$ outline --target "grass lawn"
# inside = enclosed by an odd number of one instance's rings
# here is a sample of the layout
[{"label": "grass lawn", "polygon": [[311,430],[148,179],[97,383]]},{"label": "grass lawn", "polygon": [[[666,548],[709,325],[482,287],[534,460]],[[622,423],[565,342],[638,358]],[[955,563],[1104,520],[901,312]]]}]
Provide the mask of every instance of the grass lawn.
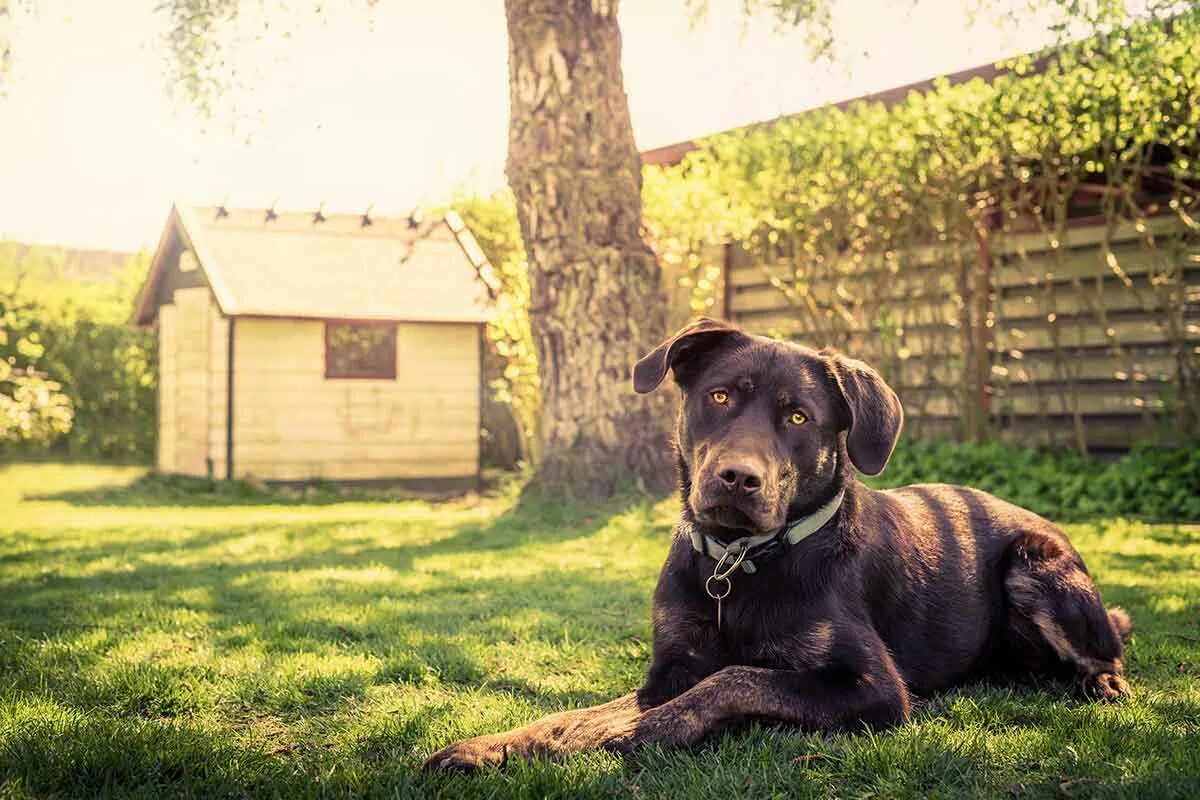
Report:
[{"label": "grass lawn", "polygon": [[553,710],[603,701],[638,686],[649,661],[649,598],[667,543],[675,503],[626,498],[592,506],[515,504],[511,493],[439,503],[337,497],[325,490],[306,498],[248,492],[200,493],[159,481],[141,482],[138,468],[34,464],[0,467],[0,796],[354,796],[731,798],[741,796],[944,797],[1200,797],[1200,527],[1104,521],[1067,526],[1110,603],[1126,606],[1138,627],[1127,657],[1134,697],[1116,706],[1081,705],[1056,688],[971,687],[929,698],[910,725],[886,734],[824,737],[754,723],[686,752],[643,751],[630,759],[592,753],[561,764],[520,764],[475,776],[424,776],[417,771],[424,755],[454,739],[512,726]]}]

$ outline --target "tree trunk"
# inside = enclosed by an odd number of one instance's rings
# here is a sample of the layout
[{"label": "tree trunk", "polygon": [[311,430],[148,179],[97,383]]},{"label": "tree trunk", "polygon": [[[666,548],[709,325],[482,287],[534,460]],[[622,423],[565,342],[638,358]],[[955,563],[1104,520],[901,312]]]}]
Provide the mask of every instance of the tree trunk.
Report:
[{"label": "tree trunk", "polygon": [[661,398],[635,396],[631,386],[631,366],[665,337],[667,307],[660,267],[642,235],[641,164],[633,136],[621,71],[621,45],[616,0],[506,0],[511,104],[507,174],[514,193],[530,269],[532,331],[537,348],[543,397],[542,456],[533,480],[536,487],[576,494],[608,494],[625,475],[656,491],[671,487],[675,472],[668,449],[669,415]]}]

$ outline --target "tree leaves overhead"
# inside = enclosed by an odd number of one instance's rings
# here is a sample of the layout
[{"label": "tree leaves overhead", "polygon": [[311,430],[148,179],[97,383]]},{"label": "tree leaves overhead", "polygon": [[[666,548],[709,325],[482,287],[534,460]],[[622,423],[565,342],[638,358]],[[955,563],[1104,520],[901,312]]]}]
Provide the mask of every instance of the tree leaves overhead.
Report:
[{"label": "tree leaves overhead", "polygon": [[805,32],[810,55],[814,59],[823,57],[827,58],[835,56],[832,11],[834,0],[742,0],[743,9],[748,16],[766,11],[772,14],[781,25],[802,28]]},{"label": "tree leaves overhead", "polygon": [[[164,19],[163,38],[168,54],[167,75],[170,88],[203,112],[212,113],[214,103],[240,80],[228,53],[232,42],[246,36],[260,40],[273,31],[285,34],[289,27],[305,16],[323,16],[329,0],[160,0],[154,9]],[[1131,11],[1160,19],[1180,14],[1195,6],[1194,0],[1035,0],[973,0],[975,12],[989,12],[1003,23],[1014,24],[1036,14],[1046,14],[1050,27],[1064,37],[1123,26],[1131,20]],[[739,0],[746,16],[765,14],[774,18],[782,28],[791,27],[805,30],[810,58],[837,58],[833,11],[837,0]],[[15,10],[36,11],[40,0],[0,0],[0,98],[14,54],[8,32]],[[711,0],[686,0],[693,21],[706,17]],[[254,31],[237,30],[239,17],[255,13]],[[380,0],[352,0],[368,10]],[[923,0],[907,0],[914,8]]]},{"label": "tree leaves overhead", "polygon": [[14,0],[0,0],[0,101],[4,97],[7,86],[7,79],[10,70],[12,57],[11,29],[12,24]]},{"label": "tree leaves overhead", "polygon": [[[169,53],[168,78],[170,87],[204,114],[212,114],[216,101],[245,80],[239,75],[233,60],[234,51],[272,36],[288,38],[305,19],[323,19],[330,4],[329,0],[162,0],[155,9],[166,21],[164,39]],[[380,0],[348,0],[351,6],[358,5],[365,13]]]},{"label": "tree leaves overhead", "polygon": [[[740,0],[743,13],[748,18],[755,15],[764,14],[774,18],[780,28],[798,28],[805,31],[809,57],[813,59],[828,58],[834,56],[834,49],[832,9],[836,0]],[[706,19],[709,13],[711,0],[686,0],[692,24],[697,24]]]},{"label": "tree leaves overhead", "polygon": [[[169,67],[171,85],[204,112],[210,112],[213,101],[228,89],[233,76],[218,46],[218,40],[223,28],[236,19],[241,4],[239,0],[165,0],[155,9],[167,19],[165,40],[172,58]],[[256,0],[261,6],[265,0]]]}]

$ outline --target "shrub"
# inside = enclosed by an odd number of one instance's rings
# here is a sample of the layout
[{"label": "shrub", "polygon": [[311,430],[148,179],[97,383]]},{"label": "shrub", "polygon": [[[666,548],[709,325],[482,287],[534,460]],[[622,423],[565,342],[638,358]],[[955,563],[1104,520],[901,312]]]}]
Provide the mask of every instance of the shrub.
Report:
[{"label": "shrub", "polygon": [[0,295],[0,444],[25,443],[47,446],[71,429],[73,412],[71,402],[58,383],[36,368],[37,360],[46,352],[39,333],[31,329],[37,308],[19,299],[13,291],[2,291]]},{"label": "shrub", "polygon": [[1113,461],[1083,456],[1071,451],[1014,447],[994,442],[978,444],[906,440],[901,443],[884,473],[867,481],[878,489],[914,483],[953,483],[980,489],[1055,520],[1073,520],[1103,516],[1123,516],[1162,521],[1200,521],[1200,442],[1171,448],[1140,447]]},{"label": "shrub", "polygon": [[40,412],[24,414],[30,425],[41,422],[41,435],[0,436],[10,450],[50,449],[79,456],[144,461],[152,457],[155,438],[156,388],[155,333],[133,328],[127,323],[133,299],[148,264],[144,257],[130,258],[115,280],[100,281],[67,273],[57,252],[36,247],[27,251],[0,248],[0,312],[6,320],[6,335],[0,338],[0,360],[21,368],[7,379],[10,387],[14,378],[40,381],[37,387],[26,385],[20,392],[0,385],[4,406],[14,407],[18,397],[45,401]]},{"label": "shrub", "polygon": [[537,462],[539,441],[538,428],[541,410],[541,396],[536,351],[530,326],[528,267],[512,193],[506,190],[487,196],[463,194],[453,199],[450,205],[464,220],[492,267],[490,290],[494,313],[487,325],[487,335],[492,351],[500,362],[495,369],[487,365],[494,401],[510,408],[518,430],[522,459],[528,462]]}]

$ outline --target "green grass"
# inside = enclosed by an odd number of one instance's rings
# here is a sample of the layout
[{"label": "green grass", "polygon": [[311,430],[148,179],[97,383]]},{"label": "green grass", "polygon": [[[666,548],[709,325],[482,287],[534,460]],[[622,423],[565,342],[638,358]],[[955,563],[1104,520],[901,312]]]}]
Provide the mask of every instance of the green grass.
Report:
[{"label": "green grass", "polygon": [[141,478],[138,468],[31,464],[0,467],[0,796],[353,796],[730,798],[742,796],[943,797],[1200,797],[1200,528],[1107,520],[1067,526],[1111,604],[1125,605],[1139,627],[1127,657],[1135,696],[1113,707],[1077,703],[1055,686],[1024,688],[975,686],[938,695],[920,707],[914,723],[886,734],[825,737],[755,724],[716,737],[692,752],[645,750],[629,759],[591,753],[560,764],[521,764],[475,776],[424,776],[417,770],[425,754],[455,739],[508,727],[559,708],[600,702],[637,686],[649,662],[649,597],[666,545],[675,504],[628,497],[590,506],[516,501],[514,492],[436,503],[322,489],[290,494]]}]

